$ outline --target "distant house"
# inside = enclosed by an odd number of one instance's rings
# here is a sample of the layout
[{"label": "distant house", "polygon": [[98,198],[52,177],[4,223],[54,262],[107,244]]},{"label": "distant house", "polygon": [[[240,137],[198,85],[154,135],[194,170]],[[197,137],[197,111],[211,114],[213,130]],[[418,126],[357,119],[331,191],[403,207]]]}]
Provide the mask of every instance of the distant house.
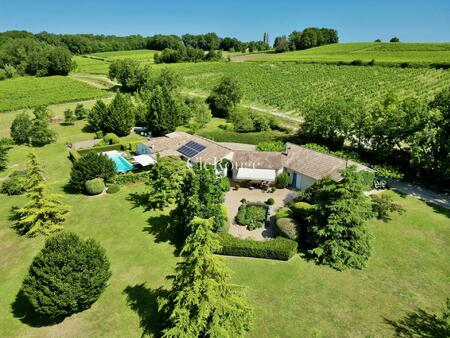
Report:
[{"label": "distant house", "polygon": [[312,185],[316,180],[328,176],[336,180],[341,179],[339,171],[354,164],[358,170],[372,170],[367,167],[352,161],[319,152],[288,142],[284,152],[267,152],[235,150],[203,137],[182,132],[174,132],[161,137],[152,138],[144,143],[156,160],[156,153],[160,156],[176,155],[193,164],[201,162],[216,165],[226,159],[230,165],[220,169],[221,173],[229,176],[235,181],[264,182],[273,182],[280,173],[287,172],[289,176],[289,183],[292,188],[303,190]]}]

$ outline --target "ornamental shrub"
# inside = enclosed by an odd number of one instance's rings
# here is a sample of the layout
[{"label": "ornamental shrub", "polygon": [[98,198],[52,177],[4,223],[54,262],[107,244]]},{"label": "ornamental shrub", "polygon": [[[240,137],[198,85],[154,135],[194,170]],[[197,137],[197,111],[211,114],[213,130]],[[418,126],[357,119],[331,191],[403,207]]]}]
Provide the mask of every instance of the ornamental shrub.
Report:
[{"label": "ornamental shrub", "polygon": [[116,134],[112,133],[108,133],[103,137],[103,141],[104,141],[106,145],[118,144],[120,143],[120,139]]},{"label": "ornamental shrub", "polygon": [[312,207],[312,205],[306,202],[297,202],[292,205],[291,210],[292,208],[292,217],[296,220],[302,222],[304,222],[310,211]]},{"label": "ornamental shrub", "polygon": [[104,290],[111,275],[109,262],[102,247],[92,239],[82,240],[78,235],[68,232],[62,232],[49,238],[41,251],[34,259],[30,267],[28,274],[23,283],[22,292],[36,314],[48,320],[63,318],[72,314],[89,308],[99,297]]},{"label": "ornamental shrub", "polygon": [[20,195],[26,192],[28,188],[28,176],[26,171],[22,170],[23,171],[14,171],[8,178],[4,180],[1,186],[0,192],[9,195]]},{"label": "ornamental shrub", "polygon": [[231,186],[230,185],[229,179],[226,177],[222,177],[219,182],[220,187],[223,192],[227,192],[230,191]]},{"label": "ornamental shrub", "polygon": [[289,218],[281,218],[276,221],[276,225],[279,231],[282,236],[296,241],[299,239],[299,226],[297,222],[293,219]]},{"label": "ornamental shrub", "polygon": [[85,183],[90,180],[97,178],[102,178],[106,183],[110,182],[115,175],[115,165],[113,161],[107,157],[97,153],[93,152],[88,152],[80,157],[79,161],[72,162],[72,168],[70,180],[69,184],[75,189],[82,192],[85,188]]},{"label": "ornamental shrub", "polygon": [[120,191],[120,186],[116,184],[112,184],[114,185],[110,185],[107,189],[107,192],[108,194],[112,194],[116,193]]},{"label": "ornamental shrub", "polygon": [[218,234],[222,248],[216,253],[225,255],[251,257],[272,259],[281,260],[288,260],[297,253],[298,243],[292,240],[282,237],[278,237],[272,240],[262,241],[258,241],[250,239],[243,239],[234,237],[227,233]]},{"label": "ornamental shrub", "polygon": [[281,218],[292,218],[292,210],[286,207],[283,207],[278,210],[275,216],[276,221],[277,220]]},{"label": "ornamental shrub", "polygon": [[267,218],[267,207],[262,203],[255,203],[243,202],[239,208],[236,217],[236,222],[241,225],[246,225],[248,230],[253,230],[260,227],[264,226],[265,222]]},{"label": "ornamental shrub", "polygon": [[85,182],[85,189],[88,195],[97,195],[101,193],[105,190],[105,186],[104,182],[102,178],[96,178]]},{"label": "ornamental shrub", "polygon": [[276,187],[281,189],[287,187],[289,183],[289,177],[287,173],[285,172],[282,173],[276,177]]},{"label": "ornamental shrub", "polygon": [[273,198],[268,198],[266,202],[267,205],[274,205],[275,201]]}]

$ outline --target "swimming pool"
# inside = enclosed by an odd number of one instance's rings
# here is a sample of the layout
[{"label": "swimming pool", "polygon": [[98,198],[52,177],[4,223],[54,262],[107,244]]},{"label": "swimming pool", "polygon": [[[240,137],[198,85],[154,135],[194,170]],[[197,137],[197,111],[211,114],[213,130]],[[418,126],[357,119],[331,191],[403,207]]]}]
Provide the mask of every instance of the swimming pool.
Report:
[{"label": "swimming pool", "polygon": [[120,153],[111,151],[112,152],[107,152],[105,155],[112,160],[115,164],[116,173],[117,172],[126,172],[131,170],[135,167],[127,161]]}]

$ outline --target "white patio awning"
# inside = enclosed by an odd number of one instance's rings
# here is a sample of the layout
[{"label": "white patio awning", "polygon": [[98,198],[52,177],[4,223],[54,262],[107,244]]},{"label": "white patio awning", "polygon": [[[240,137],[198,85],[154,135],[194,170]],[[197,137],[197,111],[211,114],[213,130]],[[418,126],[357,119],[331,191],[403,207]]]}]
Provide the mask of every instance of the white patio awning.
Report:
[{"label": "white patio awning", "polygon": [[239,168],[238,171],[236,178],[238,180],[245,180],[266,181],[275,181],[276,177],[276,171],[271,169],[261,169],[243,168]]},{"label": "white patio awning", "polygon": [[138,156],[133,156],[134,161],[144,167],[149,165],[154,164],[157,162],[155,159],[148,155],[136,155]]}]

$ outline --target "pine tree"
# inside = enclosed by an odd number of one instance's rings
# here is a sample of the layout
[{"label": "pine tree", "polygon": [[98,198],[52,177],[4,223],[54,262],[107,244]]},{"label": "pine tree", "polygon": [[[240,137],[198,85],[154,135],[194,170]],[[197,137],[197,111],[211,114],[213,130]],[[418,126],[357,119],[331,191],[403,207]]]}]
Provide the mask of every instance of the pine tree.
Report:
[{"label": "pine tree", "polygon": [[104,117],[103,124],[104,132],[108,132],[113,133],[120,137],[127,136],[130,132],[135,123],[135,109],[130,97],[124,94],[118,93],[114,98],[108,107],[108,113]]},{"label": "pine tree", "polygon": [[344,169],[341,173],[342,179],[339,183],[329,179],[321,182],[314,189],[314,206],[311,215],[308,219],[308,235],[311,246],[309,252],[318,263],[329,265],[339,270],[350,268],[356,268],[360,269],[366,266],[371,250],[371,235],[367,227],[367,221],[372,215],[371,201],[363,193],[365,184],[362,175],[356,172],[354,166]]},{"label": "pine tree", "polygon": [[39,234],[48,235],[63,228],[61,224],[66,220],[64,216],[68,211],[68,207],[57,200],[57,195],[46,195],[44,192],[45,187],[43,174],[38,162],[34,154],[29,154],[30,164],[27,170],[27,186],[30,187],[27,193],[27,197],[31,200],[22,208],[13,207],[13,214],[14,226],[20,234],[25,235],[29,237],[33,237]]},{"label": "pine tree", "polygon": [[184,113],[170,90],[166,87],[156,86],[149,98],[147,116],[147,125],[148,127],[154,135],[159,136],[172,132],[183,122],[183,115]]},{"label": "pine tree", "polygon": [[252,309],[238,291],[236,286],[229,284],[230,275],[228,270],[218,257],[213,254],[220,249],[220,244],[216,234],[211,231],[212,220],[195,217],[190,224],[190,228],[195,229],[188,237],[182,251],[183,261],[177,264],[176,275],[169,277],[174,282],[167,298],[160,301],[160,310],[166,321],[166,327],[163,331],[163,337],[241,337],[250,327],[252,316]]}]

